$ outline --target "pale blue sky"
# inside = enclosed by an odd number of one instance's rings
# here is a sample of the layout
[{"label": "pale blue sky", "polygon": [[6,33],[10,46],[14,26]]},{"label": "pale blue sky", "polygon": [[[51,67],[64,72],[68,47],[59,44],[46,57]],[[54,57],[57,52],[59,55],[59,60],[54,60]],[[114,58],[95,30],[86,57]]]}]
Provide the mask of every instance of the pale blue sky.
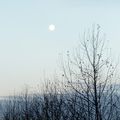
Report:
[{"label": "pale blue sky", "polygon": [[[16,91],[21,90],[25,83],[31,86],[35,86],[41,82],[40,78],[42,77],[44,71],[48,74],[54,72],[57,67],[58,60],[59,56],[59,53],[63,53],[68,50],[72,49],[77,45],[79,38],[79,33],[83,33],[86,29],[91,27],[93,23],[94,24],[98,24],[102,27],[102,31],[106,34],[107,38],[110,42],[113,52],[115,52],[119,56],[120,50],[119,46],[120,42],[120,4],[119,0],[18,0],[20,1],[14,0],[2,0],[0,3],[0,95],[7,95],[13,92],[14,88]],[[48,31],[49,24],[56,24],[56,31],[52,32]]]}]

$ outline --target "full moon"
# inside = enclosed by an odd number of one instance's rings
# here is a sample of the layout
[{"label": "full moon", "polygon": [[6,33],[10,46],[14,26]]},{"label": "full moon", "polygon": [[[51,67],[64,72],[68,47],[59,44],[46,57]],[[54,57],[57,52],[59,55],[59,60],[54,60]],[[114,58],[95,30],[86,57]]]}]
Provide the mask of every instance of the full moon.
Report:
[{"label": "full moon", "polygon": [[55,31],[55,25],[54,24],[50,24],[52,25],[48,25],[50,26],[48,27],[49,31]]}]

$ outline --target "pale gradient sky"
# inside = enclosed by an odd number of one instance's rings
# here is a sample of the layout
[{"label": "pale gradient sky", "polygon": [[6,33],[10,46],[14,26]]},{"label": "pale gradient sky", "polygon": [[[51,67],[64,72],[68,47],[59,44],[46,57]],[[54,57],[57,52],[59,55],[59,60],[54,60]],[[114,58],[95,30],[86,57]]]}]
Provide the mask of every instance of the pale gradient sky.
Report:
[{"label": "pale gradient sky", "polygon": [[[31,86],[35,86],[41,82],[41,78],[45,70],[47,74],[54,72],[57,67],[58,60],[59,56],[59,53],[63,53],[68,50],[73,49],[77,45],[79,38],[79,33],[83,33],[85,29],[90,28],[94,24],[98,24],[102,27],[102,31],[106,34],[107,38],[110,42],[110,46],[115,53],[119,56],[120,50],[120,17],[120,1],[118,0],[58,0],[1,0],[0,3],[0,96],[4,95],[8,95],[15,90],[17,91],[21,89],[26,84]],[[56,24],[56,31],[52,32],[48,31],[49,24]]]}]

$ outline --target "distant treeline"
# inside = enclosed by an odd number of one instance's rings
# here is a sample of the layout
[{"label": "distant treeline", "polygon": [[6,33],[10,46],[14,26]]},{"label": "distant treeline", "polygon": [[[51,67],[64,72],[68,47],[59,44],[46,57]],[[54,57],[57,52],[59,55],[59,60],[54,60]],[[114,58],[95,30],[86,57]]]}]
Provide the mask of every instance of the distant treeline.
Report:
[{"label": "distant treeline", "polygon": [[[7,99],[3,102],[2,107],[3,107],[1,115],[1,120],[96,120],[95,107],[95,105],[93,101],[91,101],[92,97],[88,99],[88,96],[82,91],[79,93],[71,90],[64,92],[64,94],[52,89],[52,91],[47,91],[41,95],[42,94],[37,94],[29,95],[27,91],[23,94],[19,96],[14,96]],[[120,108],[119,110],[120,104],[120,96],[115,94],[112,94],[112,96],[108,96],[106,92],[106,95],[104,92],[104,98],[101,102],[102,106],[101,113],[101,120],[120,120]],[[110,98],[106,98],[106,96],[108,97]]]}]

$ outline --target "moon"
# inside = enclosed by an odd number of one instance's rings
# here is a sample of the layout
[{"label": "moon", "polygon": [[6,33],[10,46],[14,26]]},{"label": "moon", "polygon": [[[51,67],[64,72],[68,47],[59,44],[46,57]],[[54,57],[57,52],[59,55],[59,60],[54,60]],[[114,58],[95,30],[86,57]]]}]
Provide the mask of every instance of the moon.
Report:
[{"label": "moon", "polygon": [[55,25],[54,24],[50,24],[52,25],[48,25],[50,26],[48,27],[49,31],[55,31]]}]

